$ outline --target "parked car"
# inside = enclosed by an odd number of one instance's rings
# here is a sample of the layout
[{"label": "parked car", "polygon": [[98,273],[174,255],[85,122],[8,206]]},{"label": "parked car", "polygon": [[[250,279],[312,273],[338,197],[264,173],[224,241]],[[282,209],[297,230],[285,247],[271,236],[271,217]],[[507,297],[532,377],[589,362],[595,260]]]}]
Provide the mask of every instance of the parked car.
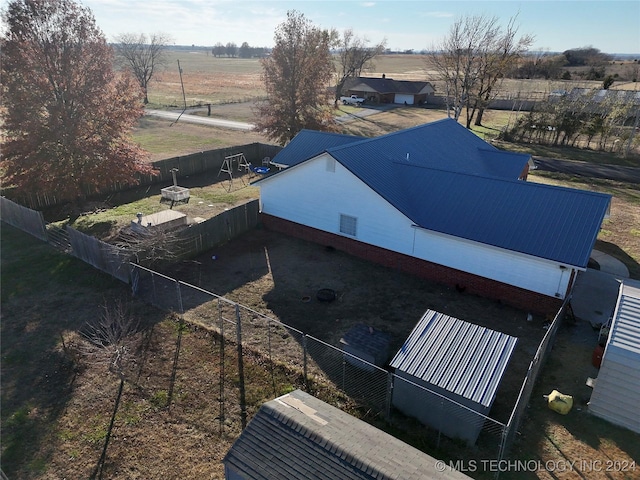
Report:
[{"label": "parked car", "polygon": [[344,96],[340,97],[340,99],[344,105],[354,105],[358,106],[365,102],[365,99],[356,95],[353,95],[349,96]]}]

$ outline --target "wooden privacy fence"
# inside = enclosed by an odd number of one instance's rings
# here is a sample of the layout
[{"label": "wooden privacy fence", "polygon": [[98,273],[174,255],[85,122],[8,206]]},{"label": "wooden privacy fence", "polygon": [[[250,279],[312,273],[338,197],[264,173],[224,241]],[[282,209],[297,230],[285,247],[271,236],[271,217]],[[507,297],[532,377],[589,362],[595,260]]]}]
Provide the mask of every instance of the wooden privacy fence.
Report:
[{"label": "wooden privacy fence", "polygon": [[109,274],[125,283],[129,283],[129,264],[132,254],[126,250],[104,242],[97,239],[95,237],[84,234],[68,226],[66,230],[69,235],[69,239],[71,246],[71,254],[98,269]]},{"label": "wooden privacy fence", "polygon": [[48,241],[45,221],[41,212],[30,209],[9,200],[4,197],[0,197],[0,219],[8,224],[26,232],[37,238],[44,241]]},{"label": "wooden privacy fence", "polygon": [[185,256],[192,256],[229,241],[237,236],[254,228],[258,225],[259,211],[259,201],[255,199],[244,204],[225,211],[203,222],[192,225],[185,230],[181,231],[180,236],[185,239],[185,244],[188,245],[189,251],[185,252]]},{"label": "wooden privacy fence", "polygon": [[[160,183],[173,183],[172,169],[176,168],[180,177],[193,175],[212,170],[219,171],[226,156],[243,153],[248,161],[255,165],[261,165],[262,160],[266,157],[273,158],[283,147],[272,145],[255,142],[255,143],[206,151],[152,162],[153,167],[157,171],[157,175],[137,175],[138,183],[133,185],[120,183],[114,183],[104,190],[98,192],[93,188],[88,187],[84,189],[84,194],[89,197],[94,195],[121,192],[139,186],[153,185]],[[34,209],[45,208],[66,202],[54,195],[43,195],[35,193],[26,197],[18,199],[20,202]]]}]

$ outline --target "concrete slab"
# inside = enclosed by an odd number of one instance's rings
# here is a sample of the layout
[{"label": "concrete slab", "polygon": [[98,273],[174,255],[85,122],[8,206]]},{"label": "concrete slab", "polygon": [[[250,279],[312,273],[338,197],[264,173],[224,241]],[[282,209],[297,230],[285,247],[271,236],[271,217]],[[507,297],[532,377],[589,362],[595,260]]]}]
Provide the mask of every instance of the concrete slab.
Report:
[{"label": "concrete slab", "polygon": [[572,296],[571,303],[575,316],[579,319],[587,321],[595,328],[596,328],[606,323],[614,311],[621,282],[621,280],[615,276],[608,273],[592,269],[588,269],[584,272],[580,272],[577,277]]},{"label": "concrete slab", "polygon": [[137,220],[132,220],[132,228],[141,225],[146,228],[159,228],[163,230],[173,229],[180,226],[187,225],[187,215],[181,212],[169,209],[167,209],[150,215],[142,216],[140,224]]},{"label": "concrete slab", "polygon": [[593,250],[590,257],[597,262],[600,267],[599,271],[611,274],[619,278],[629,278],[629,273],[628,269],[624,263],[613,257],[597,250]]}]

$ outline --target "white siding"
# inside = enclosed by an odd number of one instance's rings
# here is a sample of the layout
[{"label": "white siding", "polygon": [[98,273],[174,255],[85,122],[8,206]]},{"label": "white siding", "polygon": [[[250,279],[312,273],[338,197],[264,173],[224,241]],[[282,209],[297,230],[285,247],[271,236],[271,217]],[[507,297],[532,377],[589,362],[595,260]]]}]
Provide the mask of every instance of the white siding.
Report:
[{"label": "white siding", "polygon": [[625,280],[621,287],[617,305],[615,310],[608,340],[595,386],[589,404],[589,411],[594,414],[613,423],[627,428],[640,434],[640,282]]},{"label": "white siding", "polygon": [[340,214],[357,218],[357,240],[408,255],[550,296],[564,297],[571,274],[571,269],[560,269],[556,263],[418,228],[405,216],[336,161],[334,172],[327,170],[329,155],[325,153],[313,159],[293,167],[279,175],[261,181],[261,212],[335,234],[346,236],[340,233]]},{"label": "white siding", "polygon": [[556,263],[458,238],[417,228],[413,256],[436,263],[508,284],[550,296],[564,297],[571,275],[571,269],[560,269]]},{"label": "white siding", "polygon": [[261,182],[261,212],[339,235],[351,237],[340,233],[340,214],[357,218],[357,240],[407,254],[411,254],[413,238],[412,222],[336,161],[335,172],[329,172],[326,168],[326,153],[316,158],[293,167],[287,172]]}]

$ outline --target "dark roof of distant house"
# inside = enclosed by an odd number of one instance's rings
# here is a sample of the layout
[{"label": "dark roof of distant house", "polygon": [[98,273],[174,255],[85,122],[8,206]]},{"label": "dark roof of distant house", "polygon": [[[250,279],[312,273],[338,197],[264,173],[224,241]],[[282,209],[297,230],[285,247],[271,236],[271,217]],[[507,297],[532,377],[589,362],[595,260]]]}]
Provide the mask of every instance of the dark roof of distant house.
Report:
[{"label": "dark roof of distant house", "polygon": [[[378,194],[421,228],[585,269],[602,222],[608,210],[611,195],[517,180],[529,156],[498,151],[450,118],[439,121],[372,139],[356,141],[327,149],[328,153]],[[288,173],[288,169],[263,181]]]},{"label": "dark roof of distant house", "polygon": [[226,466],[245,479],[305,479],[318,478],[351,480],[374,479],[468,479],[466,475],[448,468],[443,473],[435,469],[436,460],[428,455],[374,427],[300,390],[288,394],[263,404],[246,428],[230,449],[223,461]]},{"label": "dark roof of distant house", "polygon": [[[373,91],[382,94],[398,93],[401,94],[417,94],[422,93],[426,87],[426,93],[432,93],[434,89],[431,83],[426,81],[395,80],[391,78],[356,77],[348,79],[343,87],[343,91],[351,90],[358,91]],[[368,87],[364,90],[362,86]]]}]

